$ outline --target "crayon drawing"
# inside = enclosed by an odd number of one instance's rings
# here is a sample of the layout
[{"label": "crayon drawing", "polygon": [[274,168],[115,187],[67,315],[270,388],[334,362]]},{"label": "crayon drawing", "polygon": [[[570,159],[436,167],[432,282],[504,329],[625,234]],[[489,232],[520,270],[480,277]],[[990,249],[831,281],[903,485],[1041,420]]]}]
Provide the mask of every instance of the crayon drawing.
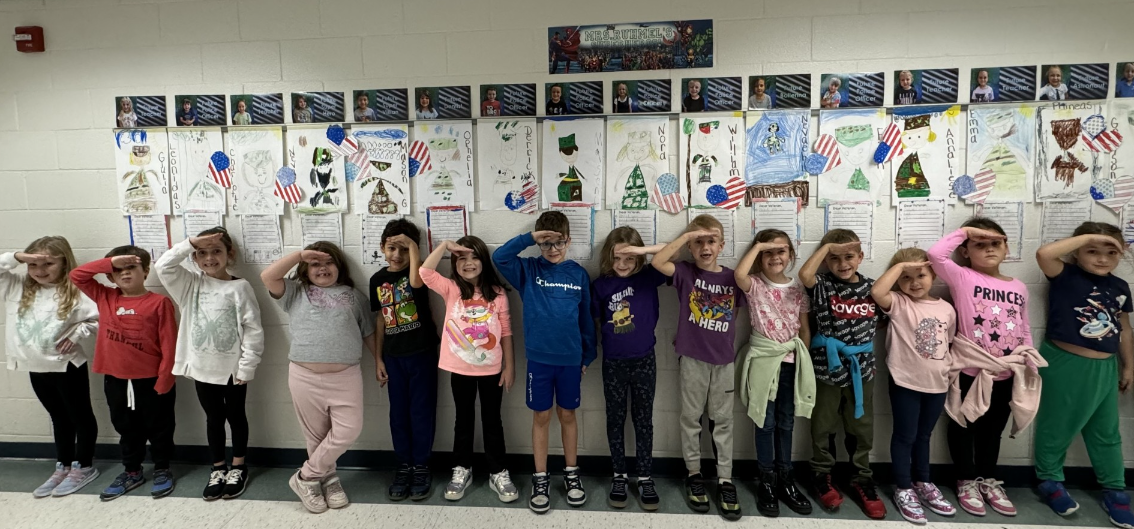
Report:
[{"label": "crayon drawing", "polygon": [[[467,122],[436,122],[415,124],[413,142],[411,146],[411,178],[416,180],[415,186],[418,213],[424,213],[429,206],[464,206],[471,211],[474,199],[473,174],[475,166],[472,123]],[[421,159],[413,157],[420,150]],[[414,171],[414,161],[419,163]]]},{"label": "crayon drawing", "polygon": [[277,171],[283,166],[283,130],[277,127],[250,129],[229,129],[225,135],[225,152],[229,155],[233,184],[233,191],[232,211],[238,215],[282,215],[284,211],[284,201],[274,195]]},{"label": "crayon drawing", "polygon": [[808,153],[810,112],[806,110],[750,111],[747,116],[745,180],[749,187],[748,196],[752,198],[800,198],[804,206],[808,204],[809,184],[804,167],[805,160]]},{"label": "crayon drawing", "polygon": [[410,204],[410,185],[408,169],[408,156],[409,138],[407,125],[352,125],[351,134],[360,149],[366,152],[370,168],[364,171],[360,167],[358,177],[354,179],[353,208],[354,213],[367,213],[372,215],[389,214],[403,215],[411,213]]},{"label": "crayon drawing", "polygon": [[700,208],[714,207],[706,196],[709,188],[715,185],[725,186],[731,177],[741,177],[745,159],[744,146],[744,127],[743,118],[736,116],[705,116],[693,114],[683,114],[678,121],[682,124],[681,136],[678,141],[679,159],[680,189],[689,207]]},{"label": "crayon drawing", "polygon": [[1109,175],[1103,172],[1103,154],[1092,150],[1082,137],[1094,130],[1100,131],[1106,127],[1106,120],[1102,116],[1102,105],[1090,103],[1056,103],[1041,106],[1037,110],[1036,201],[1084,199],[1091,198],[1091,187],[1100,176],[1109,181]]},{"label": "crayon drawing", "polygon": [[885,128],[888,119],[885,111],[878,109],[856,109],[852,110],[824,110],[819,113],[819,136],[829,135],[835,139],[837,152],[843,162],[817,177],[819,205],[825,205],[830,202],[853,201],[867,201],[879,207],[881,197],[886,195],[891,187],[883,167],[874,162],[873,156],[878,144],[878,132]]},{"label": "crayon drawing", "polygon": [[604,137],[605,131],[603,118],[585,118],[558,120],[548,119],[543,122],[543,133],[544,145],[541,163],[542,169],[542,205],[547,208],[554,203],[575,203],[590,204],[596,209],[603,209],[602,193],[604,186]]},{"label": "crayon drawing", "polygon": [[1035,168],[1036,134],[1034,108],[1021,106],[969,107],[969,142],[967,148],[967,169],[972,182],[969,192],[960,196],[968,203],[983,203],[987,200],[1020,202],[1029,200],[1033,194],[1032,185]]},{"label": "crayon drawing", "polygon": [[478,139],[477,152],[479,176],[478,185],[480,207],[484,210],[498,210],[534,213],[538,208],[538,197],[537,124],[533,118],[504,120],[481,119],[478,123],[477,135]]},{"label": "crayon drawing", "polygon": [[170,129],[169,134],[169,169],[172,182],[171,193],[172,209],[173,215],[180,215],[187,211],[226,212],[226,190],[211,178],[209,167],[212,155],[217,152],[224,150],[222,132],[218,129],[208,129],[186,128],[184,129]]},{"label": "crayon drawing", "polygon": [[651,118],[608,118],[606,164],[614,177],[607,180],[607,195],[611,209],[624,209],[635,210],[658,209],[657,205],[649,202],[649,191],[655,187],[658,177],[669,172],[669,123],[666,117]]},{"label": "crayon drawing", "polygon": [[287,140],[287,165],[294,169],[303,200],[294,206],[297,212],[307,214],[319,214],[343,211],[347,209],[346,173],[342,157],[331,149],[331,141],[327,136],[327,127],[289,127],[286,132]]},{"label": "crayon drawing", "polygon": [[114,131],[116,170],[118,193],[121,209],[124,215],[149,215],[158,214],[167,215],[171,213],[169,192],[168,155],[167,135],[165,130],[119,129]]},{"label": "crayon drawing", "polygon": [[899,150],[892,160],[891,167],[894,184],[893,200],[905,198],[943,198],[950,204],[955,198],[952,187],[954,180],[963,175],[957,150],[961,141],[962,120],[959,105],[946,106],[894,109],[893,122],[901,131]]}]

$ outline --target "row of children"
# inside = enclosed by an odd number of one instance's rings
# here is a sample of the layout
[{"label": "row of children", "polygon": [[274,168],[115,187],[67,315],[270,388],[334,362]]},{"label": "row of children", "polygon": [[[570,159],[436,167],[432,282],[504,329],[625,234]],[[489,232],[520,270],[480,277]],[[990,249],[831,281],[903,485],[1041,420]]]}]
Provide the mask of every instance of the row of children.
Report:
[{"label": "row of children", "polygon": [[[844,498],[830,476],[835,462],[833,436],[842,425],[856,473],[847,489],[871,519],[885,517],[868,462],[873,443],[874,339],[878,321],[889,319],[887,367],[894,422],[891,452],[897,489],[893,500],[904,519],[925,524],[924,508],[948,516],[956,511],[929,478],[929,439],[943,408],[952,418],[948,431],[960,507],[973,515],[1016,513],[996,475],[1000,438],[1010,416],[1016,418],[1013,432],[1037,422],[1036,463],[1042,496],[1063,516],[1079,508],[1061,485],[1063,460],[1074,434],[1083,432],[1112,523],[1134,529],[1124,482],[1116,397],[1134,381],[1134,341],[1126,315],[1132,310],[1128,283],[1112,275],[1126,246],[1117,227],[1087,222],[1070,238],[1041,247],[1036,256],[1052,287],[1046,339],[1038,351],[1032,347],[1026,287],[999,271],[1008,250],[1003,230],[990,220],[975,217],[925,251],[901,249],[877,282],[857,272],[864,257],[854,232],[831,229],[792,280],[796,251],[783,231],[762,230],[734,271],[718,264],[724,232],[715,218],[700,215],[669,245],[645,246],[633,228],[615,228],[603,244],[600,276],[592,283],[583,267],[565,258],[571,229],[562,213],[541,214],[533,232],[514,237],[492,254],[476,236],[442,243],[422,262],[418,228],[406,220],[391,221],[381,238],[388,265],[371,277],[369,298],[354,288],[343,253],[332,243],[318,242],[271,265],[260,276],[272,297],[290,316],[289,388],[307,443],[308,459],[289,484],[312,513],[349,504],[334,465],[362,432],[362,344],[375,354],[377,382],[389,386],[391,431],[399,466],[388,492],[392,500],[429,497],[438,367],[449,372],[456,412],[453,473],[443,495],[459,500],[471,483],[475,401],[479,393],[490,488],[506,503],[520,496],[506,468],[500,401],[515,379],[507,293],[496,268],[523,300],[527,405],[534,412],[532,432],[535,468],[528,507],[538,513],[549,511],[548,436],[553,405],[561,425],[567,504],[578,507],[587,500],[577,468],[577,424],[582,378],[596,356],[596,322],[601,330],[608,438],[615,471],[607,501],[623,508],[630,498],[623,429],[628,406],[635,429],[637,497],[643,509],[656,510],[660,500],[651,477],[658,285],[671,281],[681,300],[674,348],[679,355],[681,446],[687,469],[686,500],[694,511],[707,512],[711,503],[700,467],[702,419],[707,415],[717,464],[716,504],[724,518],[739,519],[742,511],[732,479],[732,411],[736,392],[755,425],[758,464],[757,511],[777,516],[781,500],[795,512],[810,513],[813,507],[794,484],[791,455],[794,416],[810,417],[813,451],[809,484],[825,510],[838,509]],[[214,228],[177,245],[157,261],[158,276],[181,308],[180,335],[170,299],[145,290],[150,256],[136,247],[117,247],[104,259],[78,267],[68,245],[60,236],[36,240],[22,253],[0,255],[0,279],[8,306],[8,368],[30,371],[33,387],[53,420],[58,456],[56,471],[35,495],[69,495],[98,476],[91,462],[97,428],[89,399],[86,359],[78,340],[98,328],[93,371],[106,374],[104,387],[127,467],[101,495],[110,500],[145,482],[140,469],[148,439],[155,464],[153,496],[171,493],[174,375],[190,377],[205,411],[214,464],[204,499],[239,497],[247,483],[245,395],[264,347],[258,308],[250,283],[227,272],[235,251],[224,228]],[[747,302],[753,333],[738,362],[734,346],[738,309]],[[440,353],[426,289],[434,290],[446,301]],[[953,305],[929,293],[936,275],[950,287]],[[233,464],[226,461],[225,422],[232,430]],[[447,252],[451,255],[448,279],[435,270]],[[533,244],[541,249],[539,258],[518,257]],[[26,279],[10,272],[22,262],[29,266]],[[94,281],[97,274],[107,274],[115,288]],[[694,261],[673,261],[687,247]],[[190,256],[201,272],[181,266]]]}]

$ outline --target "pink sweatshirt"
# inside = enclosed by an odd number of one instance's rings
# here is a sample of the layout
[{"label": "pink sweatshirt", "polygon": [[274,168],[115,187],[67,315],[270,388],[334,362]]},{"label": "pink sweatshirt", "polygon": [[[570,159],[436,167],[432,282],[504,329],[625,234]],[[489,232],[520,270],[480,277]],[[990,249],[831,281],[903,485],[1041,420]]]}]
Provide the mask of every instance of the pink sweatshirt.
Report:
[{"label": "pink sweatshirt", "polygon": [[976,367],[978,373],[966,396],[962,400],[959,376],[956,370],[950,372],[950,387],[945,406],[946,413],[960,425],[965,426],[983,416],[990,406],[993,387],[991,373],[1003,370],[1014,373],[1010,405],[1013,424],[1010,435],[1014,436],[1029,425],[1037,414],[1042,391],[1042,380],[1038,369],[1049,365],[1038,351],[1030,346],[1021,346],[1005,357],[996,358],[985,355],[979,346],[964,337],[957,337],[951,350],[954,368]]},{"label": "pink sweatshirt", "polygon": [[[968,238],[961,228],[944,237],[928,250],[929,261],[935,273],[949,286],[957,314],[957,337],[966,337],[996,359],[1009,354],[1018,347],[1033,345],[1027,310],[1028,293],[1025,284],[1017,279],[1006,281],[995,278],[957,264],[951,258],[953,252]],[[1004,370],[995,377],[995,382],[1012,377],[1012,370]],[[976,376],[981,370],[974,368],[962,370],[968,376]]]},{"label": "pink sweatshirt", "polygon": [[450,372],[468,376],[498,375],[502,370],[503,354],[501,340],[511,335],[509,306],[506,292],[500,287],[492,302],[485,301],[478,287],[472,300],[462,300],[460,289],[454,280],[443,276],[435,270],[422,267],[418,270],[426,286],[443,297],[445,302],[445,317],[442,333],[443,337],[439,360],[439,368]]}]

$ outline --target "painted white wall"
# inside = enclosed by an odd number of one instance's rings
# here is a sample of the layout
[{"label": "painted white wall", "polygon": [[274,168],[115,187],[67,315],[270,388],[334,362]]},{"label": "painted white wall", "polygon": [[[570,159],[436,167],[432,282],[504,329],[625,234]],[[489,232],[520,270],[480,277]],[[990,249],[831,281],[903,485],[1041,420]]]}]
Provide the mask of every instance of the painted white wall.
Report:
[{"label": "painted white wall", "polygon": [[[791,2],[736,1],[474,0],[393,1],[353,0],[0,0],[0,32],[25,24],[45,27],[48,53],[20,55],[9,41],[0,51],[0,250],[22,249],[32,238],[52,234],[66,235],[84,263],[129,240],[126,223],[117,210],[111,138],[113,96],[126,94],[251,93],[459,84],[547,82],[546,28],[550,25],[705,18],[715,19],[716,68],[696,71],[697,76],[809,73],[892,70],[906,68],[960,67],[962,95],[968,93],[968,68],[979,66],[1132,60],[1128,36],[1134,1],[1055,1],[799,0]],[[268,351],[248,392],[253,446],[303,447],[287,387],[287,320],[253,279],[262,303]],[[658,349],[658,396],[655,407],[655,456],[679,457],[676,358],[671,346],[677,299],[672,289],[663,289]],[[31,391],[26,373],[2,371],[0,381],[0,441],[51,442],[50,421]],[[580,454],[608,454],[599,364],[585,377],[580,422]],[[357,449],[391,449],[386,396],[372,380],[366,386],[366,426]],[[494,246],[529,228],[534,218],[506,212],[477,212],[471,218],[472,232]],[[205,445],[204,418],[189,380],[179,380],[177,444]],[[1003,266],[1003,272],[1026,281],[1032,294],[1030,316],[1037,340],[1044,332],[1047,286],[1033,260]],[[518,389],[505,397],[505,427],[510,452],[531,452],[530,417]],[[887,205],[876,212],[875,258],[862,266],[863,273],[877,278],[894,249],[894,210]],[[890,418],[885,384],[877,384],[875,460],[889,461]],[[441,375],[436,449],[451,450],[454,410],[446,376]],[[1001,463],[1031,465],[1031,429],[1004,443]],[[737,404],[736,458],[754,459],[753,426]],[[92,394],[101,429],[100,442],[115,442],[98,376],[92,376]],[[822,233],[821,209],[808,208],[801,256],[810,255]],[[1039,243],[1040,208],[1027,206],[1024,256],[1032,255]],[[659,214],[659,237],[667,241],[682,231],[686,216]],[[359,252],[360,229],[355,216],[344,219],[347,252]],[[297,249],[301,239],[294,214],[281,223],[287,250]],[[1134,404],[1129,395],[1122,397],[1122,433],[1134,439]],[[795,459],[809,457],[809,427],[798,421]],[[752,239],[748,211],[739,212],[738,251]],[[933,461],[948,462],[943,425],[934,439]],[[955,227],[973,212],[967,206],[951,206],[947,227]],[[597,247],[610,227],[609,211],[596,215]],[[675,88],[686,71],[627,74],[631,78],[673,77]],[[1077,440],[1067,463],[1087,466],[1086,452]],[[354,280],[363,284],[375,268],[355,266]],[[555,76],[555,80],[615,79],[610,75]],[[255,279],[262,268],[241,265],[236,274]],[[1114,215],[1096,206],[1095,218],[1118,222]],[[180,238],[180,219],[174,218],[170,231]],[[1134,278],[1134,268],[1125,264],[1118,273]],[[240,221],[228,216],[226,224],[237,233]],[[552,450],[559,445],[558,427],[553,425]],[[747,324],[738,330],[738,340],[747,339]],[[597,261],[582,263],[596,274]]]}]

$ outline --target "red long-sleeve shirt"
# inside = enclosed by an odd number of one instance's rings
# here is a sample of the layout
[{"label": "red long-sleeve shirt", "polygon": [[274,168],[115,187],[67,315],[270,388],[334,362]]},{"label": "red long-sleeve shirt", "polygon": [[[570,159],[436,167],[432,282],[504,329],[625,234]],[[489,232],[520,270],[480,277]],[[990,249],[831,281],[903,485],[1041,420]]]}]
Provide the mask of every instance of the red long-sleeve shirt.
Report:
[{"label": "red long-sleeve shirt", "polygon": [[99,274],[111,274],[113,270],[110,257],[76,267],[70,274],[70,278],[79,289],[97,304],[100,318],[92,371],[124,379],[158,378],[155,389],[160,395],[169,392],[175,382],[172,370],[174,363],[178,328],[174,305],[166,296],[151,292],[135,297],[125,296],[119,288],[103,286],[93,278]]}]

